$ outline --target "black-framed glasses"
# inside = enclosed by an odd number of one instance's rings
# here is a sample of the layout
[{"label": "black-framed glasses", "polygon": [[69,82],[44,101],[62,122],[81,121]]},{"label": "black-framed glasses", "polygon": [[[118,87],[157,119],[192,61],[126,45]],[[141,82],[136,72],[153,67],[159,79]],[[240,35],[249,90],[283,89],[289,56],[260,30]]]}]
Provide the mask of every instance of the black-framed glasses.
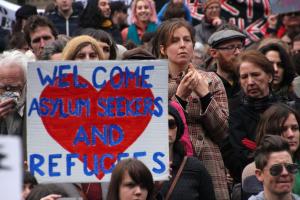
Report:
[{"label": "black-framed glasses", "polygon": [[296,174],[298,171],[299,165],[294,163],[284,163],[280,164],[275,164],[270,167],[269,171],[272,176],[278,176],[282,173],[283,169],[284,166],[285,168],[288,172],[288,173],[292,174]]},{"label": "black-framed glasses", "polygon": [[168,122],[169,129],[175,129],[177,126],[175,119],[169,119]]},{"label": "black-framed glasses", "polygon": [[216,49],[220,50],[229,51],[227,52],[232,52],[232,53],[236,51],[236,49],[241,50],[242,50],[246,47],[242,44],[238,44],[240,45],[234,45],[224,46],[216,47]]}]

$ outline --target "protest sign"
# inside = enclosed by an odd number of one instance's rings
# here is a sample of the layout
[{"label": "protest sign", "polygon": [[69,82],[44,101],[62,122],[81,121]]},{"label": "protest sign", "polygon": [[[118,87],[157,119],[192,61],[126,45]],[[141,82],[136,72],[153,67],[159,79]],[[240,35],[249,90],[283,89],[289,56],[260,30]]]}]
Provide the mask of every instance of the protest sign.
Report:
[{"label": "protest sign", "polygon": [[0,0],[0,26],[6,29],[11,29],[12,23],[15,19],[15,13],[16,11],[20,6],[9,2],[7,1]]},{"label": "protest sign", "polygon": [[1,199],[14,200],[21,200],[22,178],[23,174],[22,171],[22,167],[21,146],[21,142],[19,137],[0,136],[0,181],[1,195]]},{"label": "protest sign", "polygon": [[109,181],[111,173],[117,161],[129,157],[135,157],[143,161],[150,170],[156,180],[166,179],[168,175],[168,147],[167,96],[168,86],[167,79],[168,69],[166,61],[158,60],[149,61],[89,61],[33,62],[28,65],[27,98],[27,140],[29,169],[37,178],[41,182],[88,182]]},{"label": "protest sign", "polygon": [[271,9],[273,14],[279,14],[293,12],[300,11],[300,1],[298,0],[270,0]]}]

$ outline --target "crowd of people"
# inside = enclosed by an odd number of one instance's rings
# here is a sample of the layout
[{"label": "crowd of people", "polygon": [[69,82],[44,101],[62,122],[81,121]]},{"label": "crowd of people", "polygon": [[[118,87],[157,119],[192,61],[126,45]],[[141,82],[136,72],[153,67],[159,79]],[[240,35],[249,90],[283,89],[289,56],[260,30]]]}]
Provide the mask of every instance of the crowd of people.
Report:
[{"label": "crowd of people", "polygon": [[[38,14],[35,6],[23,5],[16,13],[16,20],[10,32],[0,30],[3,35],[0,39],[0,135],[18,136],[22,139],[24,160],[24,178],[22,198],[30,200],[54,200],[64,197],[80,197],[85,200],[97,200],[164,199],[249,200],[285,200],[300,199],[300,153],[300,112],[300,11],[269,16],[265,36],[258,42],[246,46],[247,34],[221,17],[221,0],[207,0],[203,7],[204,18],[195,24],[191,17],[191,12],[184,0],[169,0],[157,11],[154,0],[132,0],[128,16],[128,6],[122,1],[96,0],[87,0],[86,5],[70,0],[55,0],[45,8],[45,15]],[[39,60],[127,60],[129,59],[141,60],[150,59],[167,59],[169,72],[168,79],[168,121],[170,177],[167,181],[154,181],[150,171],[140,160],[130,158],[118,162],[112,173],[106,196],[101,183],[65,183],[39,184],[26,167],[27,160],[26,121],[26,75],[27,63]]]}]

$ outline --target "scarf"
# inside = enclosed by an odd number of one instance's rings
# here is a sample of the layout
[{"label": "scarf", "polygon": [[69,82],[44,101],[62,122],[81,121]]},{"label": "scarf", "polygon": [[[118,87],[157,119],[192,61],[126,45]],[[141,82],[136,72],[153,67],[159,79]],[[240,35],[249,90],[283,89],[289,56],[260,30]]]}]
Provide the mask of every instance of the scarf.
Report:
[{"label": "scarf", "polygon": [[257,112],[262,113],[267,109],[274,103],[277,102],[277,98],[272,94],[270,93],[269,95],[261,98],[253,98],[245,95],[242,100],[242,103]]},{"label": "scarf", "polygon": [[[137,26],[134,24],[132,24],[128,29],[127,40],[131,40],[133,42],[138,45],[141,45],[141,41],[138,35]],[[145,33],[146,32],[155,32],[157,28],[157,25],[154,23],[149,23],[147,26]]]}]

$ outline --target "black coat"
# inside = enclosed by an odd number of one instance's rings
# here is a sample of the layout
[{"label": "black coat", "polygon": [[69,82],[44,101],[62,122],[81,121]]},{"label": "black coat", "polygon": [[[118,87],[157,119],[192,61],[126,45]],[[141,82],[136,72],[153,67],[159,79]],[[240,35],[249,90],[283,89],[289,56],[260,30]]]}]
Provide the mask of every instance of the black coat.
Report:
[{"label": "black coat", "polygon": [[[169,199],[176,200],[180,200],[184,199],[193,200],[214,200],[215,198],[213,186],[211,178],[203,164],[196,158],[192,157],[188,157],[187,161],[185,165],[178,181]],[[175,178],[177,172],[180,166],[181,161],[178,155],[174,155],[174,158],[172,168],[172,180],[164,182],[162,187],[157,198],[158,199],[162,199],[166,196],[174,178]]]},{"label": "black coat", "polygon": [[[256,131],[258,123],[260,119],[260,115],[268,108],[274,103],[277,102],[277,98],[270,96],[262,105],[258,110],[253,104],[245,104],[242,100],[241,104],[232,111],[229,116],[229,135],[220,145],[223,158],[225,166],[229,169],[231,175],[236,182],[240,182],[242,172],[245,166],[254,160],[253,155],[254,149],[244,143],[251,143],[255,146],[256,135]],[[247,140],[247,142],[243,142],[243,140]]]}]

